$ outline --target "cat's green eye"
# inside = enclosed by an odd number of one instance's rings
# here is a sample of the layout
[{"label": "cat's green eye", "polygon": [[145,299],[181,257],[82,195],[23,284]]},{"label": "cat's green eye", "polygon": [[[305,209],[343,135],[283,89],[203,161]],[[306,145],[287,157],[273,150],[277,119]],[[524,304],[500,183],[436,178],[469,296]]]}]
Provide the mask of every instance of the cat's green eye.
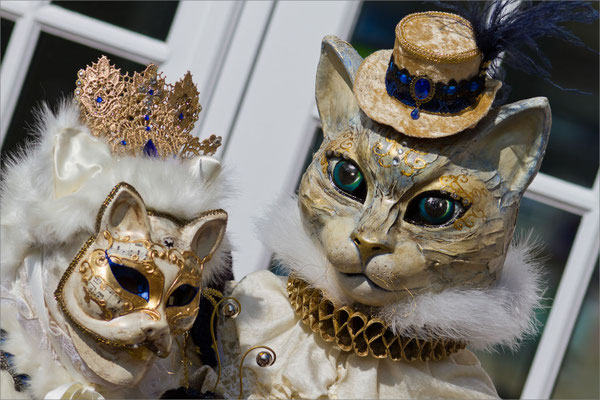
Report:
[{"label": "cat's green eye", "polygon": [[446,226],[464,214],[468,208],[459,199],[455,199],[438,191],[431,191],[423,193],[415,198],[409,204],[404,219],[409,222],[417,225],[440,226]]},{"label": "cat's green eye", "polygon": [[351,161],[343,160],[331,160],[330,177],[333,186],[344,194],[362,203],[366,197],[366,183],[363,175],[359,168]]}]

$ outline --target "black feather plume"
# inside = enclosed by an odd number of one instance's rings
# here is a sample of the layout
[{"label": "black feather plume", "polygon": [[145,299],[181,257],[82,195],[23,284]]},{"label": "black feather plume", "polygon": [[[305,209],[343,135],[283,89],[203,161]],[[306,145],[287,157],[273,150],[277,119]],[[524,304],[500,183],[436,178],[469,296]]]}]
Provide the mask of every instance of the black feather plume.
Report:
[{"label": "black feather plume", "polygon": [[[565,89],[550,80],[550,62],[537,45],[537,40],[546,37],[563,40],[571,44],[589,49],[576,35],[560,24],[571,21],[585,23],[591,23],[598,19],[598,13],[589,2],[579,1],[545,1],[539,2],[512,0],[497,0],[489,2],[472,1],[460,3],[444,3],[436,1],[439,6],[450,9],[470,21],[474,30],[477,46],[483,54],[483,61],[492,61],[489,73],[492,78],[503,81],[505,74],[504,67],[508,66],[532,75],[538,76],[560,89],[585,93],[575,89]],[[501,63],[495,62],[499,58],[503,59]]]}]

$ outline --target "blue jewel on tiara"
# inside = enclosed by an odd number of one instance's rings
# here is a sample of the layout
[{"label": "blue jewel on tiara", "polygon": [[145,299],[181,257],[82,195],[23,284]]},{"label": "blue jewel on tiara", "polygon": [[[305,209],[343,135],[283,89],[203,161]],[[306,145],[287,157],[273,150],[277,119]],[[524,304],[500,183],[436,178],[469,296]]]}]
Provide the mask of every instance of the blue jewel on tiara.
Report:
[{"label": "blue jewel on tiara", "polygon": [[143,149],[143,154],[150,157],[158,157],[158,153],[157,149],[152,140],[153,139],[149,139],[146,143]]}]

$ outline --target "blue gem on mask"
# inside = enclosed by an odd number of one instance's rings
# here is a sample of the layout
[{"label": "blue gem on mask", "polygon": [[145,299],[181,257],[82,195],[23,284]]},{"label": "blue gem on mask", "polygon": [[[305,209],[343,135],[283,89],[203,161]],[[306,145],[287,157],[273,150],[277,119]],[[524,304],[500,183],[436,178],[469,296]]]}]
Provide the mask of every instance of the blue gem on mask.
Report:
[{"label": "blue gem on mask", "polygon": [[414,120],[419,119],[420,113],[418,108],[415,108],[410,114],[412,119]]},{"label": "blue gem on mask", "polygon": [[128,143],[124,140],[123,140],[119,143],[122,145],[126,145]]},{"label": "blue gem on mask", "polygon": [[149,115],[145,115],[144,118],[146,121],[149,121]]},{"label": "blue gem on mask", "polygon": [[415,82],[414,87],[414,94],[417,100],[424,100],[428,98],[431,90],[431,84],[428,78],[420,78]]},{"label": "blue gem on mask", "polygon": [[180,119],[178,120],[183,120],[184,116],[183,113],[180,113],[178,117]]},{"label": "blue gem on mask", "polygon": [[154,95],[154,90],[150,89],[148,92],[149,95]]},{"label": "blue gem on mask", "polygon": [[96,99],[96,101],[97,103],[101,103],[103,101],[102,97],[98,96]]},{"label": "blue gem on mask", "polygon": [[143,151],[144,155],[152,157],[158,157],[158,153],[157,149],[152,140],[153,139],[149,139],[146,143],[143,149]]},{"label": "blue gem on mask", "polygon": [[150,125],[149,127],[148,125],[145,129],[146,131],[150,131],[151,129]]}]

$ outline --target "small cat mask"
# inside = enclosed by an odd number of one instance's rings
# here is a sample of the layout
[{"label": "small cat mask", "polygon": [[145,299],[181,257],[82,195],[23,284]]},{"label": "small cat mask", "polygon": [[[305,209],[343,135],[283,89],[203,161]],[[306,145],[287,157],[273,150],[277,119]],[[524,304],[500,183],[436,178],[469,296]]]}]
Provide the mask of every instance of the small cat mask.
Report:
[{"label": "small cat mask", "polygon": [[77,349],[90,368],[110,382],[122,384],[137,381],[154,361],[153,354],[164,359],[171,353],[174,337],[190,330],[198,312],[204,264],[209,261],[223,239],[228,215],[224,210],[209,210],[184,225],[167,216],[147,210],[142,198],[133,187],[121,182],[109,194],[98,214],[97,231],[83,246],[63,275],[55,292],[55,296],[63,312],[70,322],[69,328]]},{"label": "small cat mask", "polygon": [[329,35],[323,41],[316,86],[316,97],[324,134],[324,141],[302,179],[299,191],[299,205],[304,228],[321,246],[326,254],[331,274],[348,302],[376,306],[382,306],[418,293],[439,292],[449,288],[484,288],[493,286],[500,276],[507,250],[512,238],[520,199],[539,169],[548,139],[551,121],[549,104],[546,98],[533,98],[494,109],[474,128],[446,138],[428,139],[410,137],[372,120],[360,109],[352,90],[356,72],[363,60],[349,44]]}]

